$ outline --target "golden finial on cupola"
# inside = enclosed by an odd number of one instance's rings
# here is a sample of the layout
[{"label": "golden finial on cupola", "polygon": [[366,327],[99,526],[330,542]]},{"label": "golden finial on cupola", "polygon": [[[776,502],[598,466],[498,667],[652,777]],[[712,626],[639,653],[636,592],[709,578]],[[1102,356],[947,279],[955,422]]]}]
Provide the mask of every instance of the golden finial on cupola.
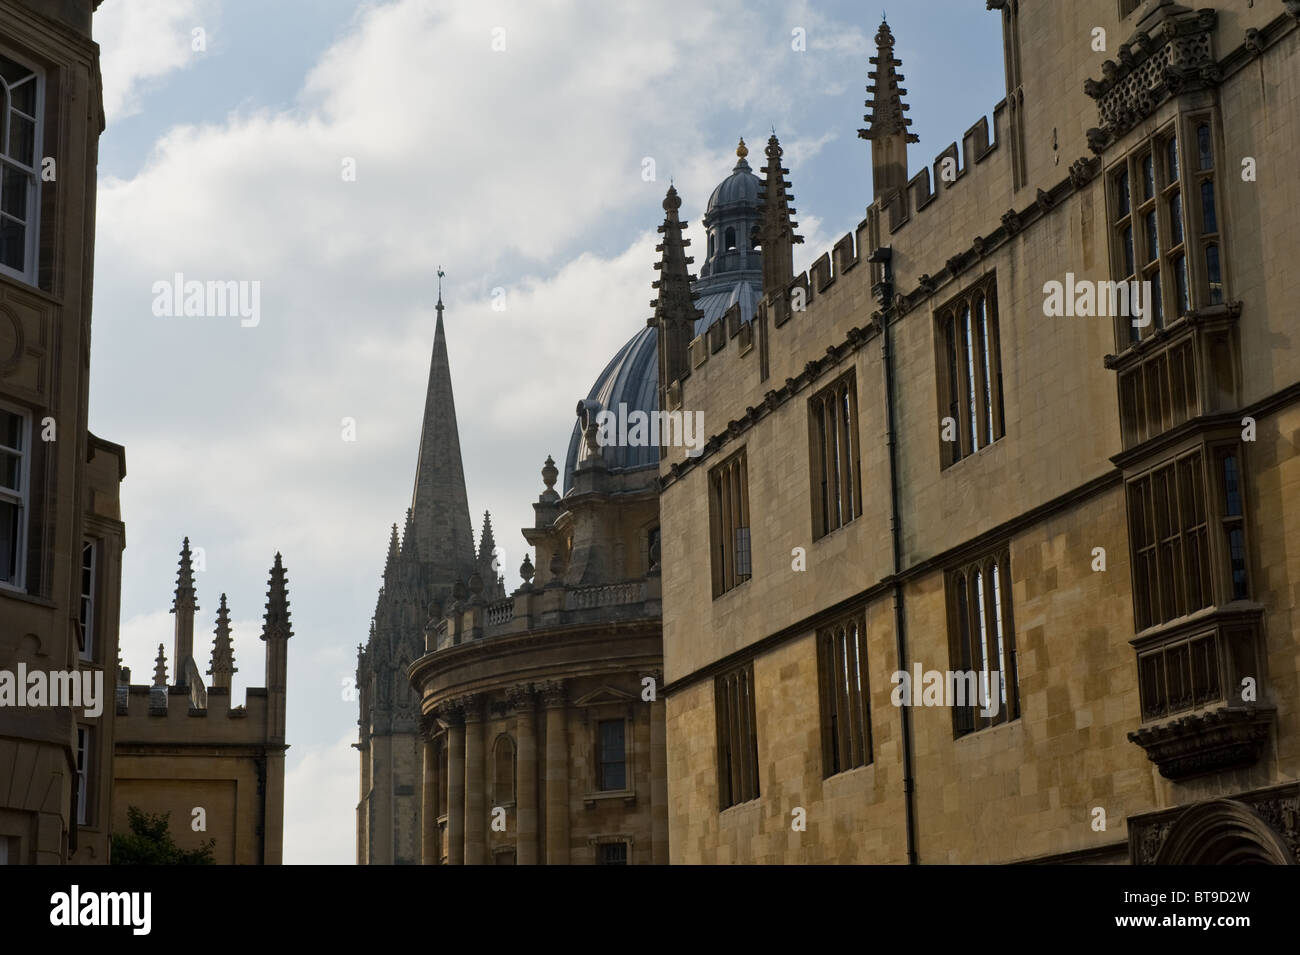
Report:
[{"label": "golden finial on cupola", "polygon": [[742,137],[739,142],[736,152],[737,156],[741,159],[745,159],[748,154],[748,149]]}]

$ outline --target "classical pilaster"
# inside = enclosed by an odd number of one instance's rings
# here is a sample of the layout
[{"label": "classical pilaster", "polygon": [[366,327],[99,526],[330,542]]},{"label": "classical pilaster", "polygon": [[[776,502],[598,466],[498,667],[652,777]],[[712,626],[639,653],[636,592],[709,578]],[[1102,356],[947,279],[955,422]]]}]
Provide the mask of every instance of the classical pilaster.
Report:
[{"label": "classical pilaster", "polygon": [[669,864],[668,845],[668,825],[669,815],[666,758],[666,729],[665,702],[658,690],[664,683],[662,670],[651,674],[655,682],[656,697],[650,706],[651,825],[651,862],[656,865],[665,865]]},{"label": "classical pilaster", "polygon": [[510,688],[508,697],[516,715],[517,760],[516,775],[517,784],[516,803],[516,860],[518,865],[534,865],[539,863],[538,806],[537,797],[537,750],[535,706],[536,696],[532,686],[525,684]]},{"label": "classical pilaster", "polygon": [[484,762],[484,700],[480,694],[463,697],[463,709],[465,725],[464,798],[464,864],[469,865],[481,865],[486,863],[487,816],[485,809]]},{"label": "classical pilaster", "polygon": [[546,861],[548,865],[569,864],[569,807],[568,790],[569,774],[566,688],[563,681],[550,681],[539,686],[546,710]]},{"label": "classical pilaster", "polygon": [[425,865],[437,865],[440,858],[440,851],[436,813],[436,796],[439,784],[436,761],[436,747],[433,736],[438,732],[437,722],[432,714],[425,714],[421,719],[423,750],[423,767],[421,821],[421,862]]},{"label": "classical pilaster", "polygon": [[448,723],[447,737],[448,753],[448,862],[452,865],[464,865],[465,801],[465,736],[464,713],[458,701],[450,701],[441,711],[443,720]]}]

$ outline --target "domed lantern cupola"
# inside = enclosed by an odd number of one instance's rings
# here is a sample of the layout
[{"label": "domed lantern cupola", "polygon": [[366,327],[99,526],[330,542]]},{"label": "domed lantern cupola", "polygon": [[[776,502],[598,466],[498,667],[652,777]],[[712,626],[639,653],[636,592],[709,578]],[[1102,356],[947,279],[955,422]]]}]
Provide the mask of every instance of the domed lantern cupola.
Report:
[{"label": "domed lantern cupola", "polygon": [[696,333],[701,334],[722,316],[732,304],[739,305],[744,323],[751,320],[761,293],[762,272],[761,255],[755,231],[760,221],[760,180],[747,161],[748,149],[742,138],[736,151],[738,159],[730,175],[715,188],[708,201],[702,221],[707,237],[706,256],[693,287],[699,296],[697,303],[705,315],[697,324]]},{"label": "domed lantern cupola", "polygon": [[759,220],[759,199],[760,181],[747,162],[748,149],[742,138],[736,150],[738,160],[731,174],[716,187],[710,197],[702,221],[707,233],[707,253],[699,274],[701,283],[714,276],[730,275],[732,281],[740,277],[734,274],[761,270],[753,231]]}]

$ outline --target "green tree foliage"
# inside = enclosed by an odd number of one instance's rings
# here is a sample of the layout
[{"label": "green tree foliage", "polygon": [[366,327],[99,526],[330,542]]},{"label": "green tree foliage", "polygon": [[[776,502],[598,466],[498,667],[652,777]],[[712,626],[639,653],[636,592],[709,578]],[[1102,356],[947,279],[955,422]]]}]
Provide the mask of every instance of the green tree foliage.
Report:
[{"label": "green tree foliage", "polygon": [[214,865],[213,850],[215,839],[211,839],[194,850],[183,850],[175,844],[169,830],[170,812],[159,814],[147,814],[134,806],[128,806],[129,834],[112,833],[111,860],[113,865]]}]

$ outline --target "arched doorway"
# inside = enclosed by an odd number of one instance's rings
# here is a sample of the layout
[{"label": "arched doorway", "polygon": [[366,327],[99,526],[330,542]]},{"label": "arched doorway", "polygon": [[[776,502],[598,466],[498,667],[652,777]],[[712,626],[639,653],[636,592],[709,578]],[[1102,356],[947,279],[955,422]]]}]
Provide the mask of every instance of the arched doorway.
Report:
[{"label": "arched doorway", "polygon": [[1295,862],[1285,841],[1260,815],[1244,803],[1227,799],[1220,799],[1191,807],[1179,816],[1168,833],[1154,861],[1158,864],[1186,865],[1281,865]]}]

